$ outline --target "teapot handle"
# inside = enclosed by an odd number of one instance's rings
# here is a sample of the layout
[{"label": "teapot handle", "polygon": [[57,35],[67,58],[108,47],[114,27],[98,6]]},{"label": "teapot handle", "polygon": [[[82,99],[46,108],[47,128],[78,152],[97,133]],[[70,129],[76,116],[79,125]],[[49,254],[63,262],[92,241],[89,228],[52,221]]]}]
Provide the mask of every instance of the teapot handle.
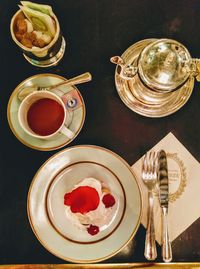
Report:
[{"label": "teapot handle", "polygon": [[193,58],[191,62],[190,69],[191,75],[193,75],[199,83],[200,81],[200,59],[197,58]]},{"label": "teapot handle", "polygon": [[124,79],[129,80],[133,78],[137,73],[138,71],[138,67],[135,66],[130,64],[126,64],[123,58],[119,56],[114,56],[110,58],[110,61],[115,64],[119,66],[120,66],[120,70],[119,75]]}]

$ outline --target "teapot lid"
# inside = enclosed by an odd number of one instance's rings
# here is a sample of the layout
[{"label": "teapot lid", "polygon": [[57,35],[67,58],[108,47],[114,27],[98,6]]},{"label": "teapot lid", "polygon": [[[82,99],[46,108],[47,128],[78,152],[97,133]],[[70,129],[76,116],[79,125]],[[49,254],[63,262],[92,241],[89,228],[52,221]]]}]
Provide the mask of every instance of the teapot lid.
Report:
[{"label": "teapot lid", "polygon": [[156,41],[149,44],[141,53],[138,64],[138,68],[139,74],[144,83],[149,87],[155,90],[171,91],[182,85],[186,81],[189,76],[189,67],[192,60],[190,54],[186,48],[181,44],[175,40],[167,39],[160,39]]}]

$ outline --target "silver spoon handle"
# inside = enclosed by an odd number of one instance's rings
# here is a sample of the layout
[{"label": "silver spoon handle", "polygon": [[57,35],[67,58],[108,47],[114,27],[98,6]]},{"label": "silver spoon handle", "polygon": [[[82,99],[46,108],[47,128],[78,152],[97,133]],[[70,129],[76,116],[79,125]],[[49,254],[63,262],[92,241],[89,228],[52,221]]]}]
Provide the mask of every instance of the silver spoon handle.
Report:
[{"label": "silver spoon handle", "polygon": [[145,246],[144,256],[145,256],[147,260],[155,260],[157,256],[157,251],[156,247],[155,234],[154,224],[153,207],[153,195],[152,191],[149,191],[148,194],[148,220],[146,233]]},{"label": "silver spoon handle", "polygon": [[80,75],[65,81],[52,86],[48,88],[48,89],[52,90],[60,86],[65,85],[74,85],[84,83],[90,81],[92,78],[91,74],[89,72],[85,72],[87,73],[84,73]]}]

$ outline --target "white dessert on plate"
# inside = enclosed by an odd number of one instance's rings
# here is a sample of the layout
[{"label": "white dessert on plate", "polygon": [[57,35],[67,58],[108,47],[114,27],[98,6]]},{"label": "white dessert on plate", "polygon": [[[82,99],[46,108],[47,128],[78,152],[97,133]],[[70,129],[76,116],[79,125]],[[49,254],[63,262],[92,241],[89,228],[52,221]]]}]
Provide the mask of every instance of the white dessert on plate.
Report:
[{"label": "white dessert on plate", "polygon": [[105,184],[94,178],[90,177],[82,180],[74,186],[72,190],[64,195],[64,204],[66,205],[65,214],[66,212],[66,217],[72,225],[83,231],[87,231],[89,235],[94,235],[104,230],[112,221],[115,217],[117,206],[117,200]]},{"label": "white dessert on plate", "polygon": [[66,239],[78,243],[86,243],[99,242],[110,236],[114,233],[115,234],[121,225],[126,207],[126,199],[123,188],[115,174],[105,167],[92,162],[80,162],[67,167],[54,178],[48,190],[48,193],[46,197],[47,207],[47,213],[53,229]]}]

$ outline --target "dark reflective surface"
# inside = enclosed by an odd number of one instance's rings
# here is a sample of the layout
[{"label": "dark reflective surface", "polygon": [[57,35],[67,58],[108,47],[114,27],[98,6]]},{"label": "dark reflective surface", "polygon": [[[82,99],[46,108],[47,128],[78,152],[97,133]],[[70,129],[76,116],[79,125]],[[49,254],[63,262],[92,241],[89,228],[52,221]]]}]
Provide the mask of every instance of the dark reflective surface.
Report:
[{"label": "dark reflective surface", "polygon": [[[51,156],[58,151],[50,152],[40,152],[26,147],[17,140],[9,128],[6,116],[7,103],[14,88],[23,80],[30,76],[41,73],[54,73],[69,78],[87,71],[91,72],[93,76],[92,82],[78,86],[84,98],[87,112],[85,124],[81,132],[71,145],[90,144],[102,146],[112,150],[123,157],[130,164],[136,162],[144,153],[158,142],[170,131],[180,140],[197,160],[200,161],[200,129],[199,112],[200,96],[199,89],[200,85],[196,84],[192,96],[184,107],[174,114],[165,118],[157,119],[145,118],[131,111],[123,104],[118,95],[114,83],[114,67],[109,60],[112,55],[120,55],[132,44],[144,38],[159,38],[163,37],[175,39],[185,45],[193,57],[200,57],[200,6],[198,0],[158,0],[151,1],[145,0],[122,0],[75,0],[37,1],[37,2],[50,4],[58,18],[62,31],[67,43],[65,55],[57,67],[42,69],[33,66],[26,61],[19,49],[11,38],[9,28],[11,18],[18,8],[19,1],[11,0],[1,0],[0,5],[0,24],[1,28],[0,51],[1,68],[0,107],[0,149],[0,264],[29,263],[64,263],[64,261],[51,254],[38,242],[31,229],[27,218],[26,205],[27,194],[32,178],[40,166]],[[174,261],[200,261],[200,242],[199,238],[200,220],[198,220],[190,227],[172,244]],[[141,226],[135,238],[123,252],[108,260],[107,262],[141,262],[146,261],[143,254],[145,229]],[[162,261],[159,247],[157,261]]]}]

